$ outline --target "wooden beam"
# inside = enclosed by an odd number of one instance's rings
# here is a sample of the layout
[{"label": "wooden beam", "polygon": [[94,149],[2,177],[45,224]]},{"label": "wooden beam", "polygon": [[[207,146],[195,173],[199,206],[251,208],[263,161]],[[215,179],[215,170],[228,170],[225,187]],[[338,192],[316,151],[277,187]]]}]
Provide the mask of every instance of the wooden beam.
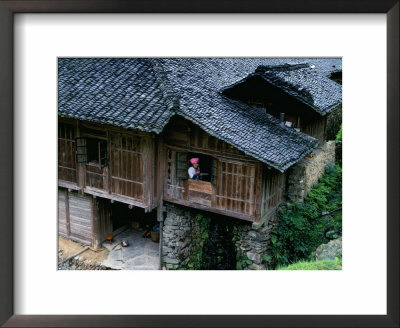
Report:
[{"label": "wooden beam", "polygon": [[181,200],[164,197],[164,201],[166,201],[177,204],[206,211],[215,213],[247,221],[254,222],[255,218],[254,216],[235,212],[227,210],[220,209],[199,204],[188,201]]},{"label": "wooden beam", "polygon": [[149,206],[140,201],[127,196],[124,196],[116,194],[111,194],[111,195],[107,192],[106,191],[88,187],[84,188],[84,192],[91,195],[95,195],[102,198],[109,199],[112,204],[115,201],[127,204],[129,205],[130,204],[137,207],[144,208],[148,208],[149,210]]},{"label": "wooden beam", "polygon": [[62,180],[58,180],[58,186],[61,187],[66,188],[72,190],[78,190],[80,189],[78,185],[75,183]]}]

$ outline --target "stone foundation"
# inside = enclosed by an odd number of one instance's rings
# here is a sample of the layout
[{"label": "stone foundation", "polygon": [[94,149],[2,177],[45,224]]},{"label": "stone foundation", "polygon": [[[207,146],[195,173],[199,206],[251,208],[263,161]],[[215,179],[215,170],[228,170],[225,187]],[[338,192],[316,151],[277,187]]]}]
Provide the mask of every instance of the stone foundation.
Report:
[{"label": "stone foundation", "polygon": [[299,162],[289,170],[288,179],[288,186],[287,195],[290,200],[302,202],[305,197],[325,171],[326,164],[335,162],[335,141],[330,141],[325,143],[320,146],[312,153]]},{"label": "stone foundation", "polygon": [[[165,204],[167,212],[163,227],[162,240],[162,269],[189,269],[188,264],[190,260],[198,251],[198,246],[201,241],[199,237],[200,233],[200,227],[199,222],[194,218],[198,213],[196,210],[168,203]],[[268,269],[268,248],[270,237],[270,230],[271,226],[277,220],[270,220],[266,223],[254,229],[251,223],[230,218],[234,221],[234,230],[238,232],[235,244],[237,255],[237,262],[241,264],[237,268],[247,270],[253,270]],[[201,213],[205,216],[208,214]]]}]

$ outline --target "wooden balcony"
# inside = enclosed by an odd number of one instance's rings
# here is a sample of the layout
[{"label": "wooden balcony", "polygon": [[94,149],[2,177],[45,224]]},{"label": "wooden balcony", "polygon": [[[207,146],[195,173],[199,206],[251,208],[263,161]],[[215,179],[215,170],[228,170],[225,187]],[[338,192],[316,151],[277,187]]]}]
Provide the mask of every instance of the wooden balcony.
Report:
[{"label": "wooden balcony", "polygon": [[[188,179],[183,181],[183,187],[182,198],[187,201],[194,203],[200,204],[211,207],[211,203],[213,191],[213,187],[211,183],[212,182],[208,182],[199,180]],[[214,193],[215,195],[215,190]]]}]

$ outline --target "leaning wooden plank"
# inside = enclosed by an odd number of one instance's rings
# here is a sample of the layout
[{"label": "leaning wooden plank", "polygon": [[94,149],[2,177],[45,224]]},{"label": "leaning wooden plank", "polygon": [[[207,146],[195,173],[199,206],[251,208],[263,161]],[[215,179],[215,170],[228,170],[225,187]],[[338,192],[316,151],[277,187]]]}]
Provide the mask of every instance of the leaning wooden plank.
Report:
[{"label": "leaning wooden plank", "polygon": [[84,249],[68,257],[61,262],[64,263],[73,258],[81,254],[91,248],[88,247],[85,247]]}]

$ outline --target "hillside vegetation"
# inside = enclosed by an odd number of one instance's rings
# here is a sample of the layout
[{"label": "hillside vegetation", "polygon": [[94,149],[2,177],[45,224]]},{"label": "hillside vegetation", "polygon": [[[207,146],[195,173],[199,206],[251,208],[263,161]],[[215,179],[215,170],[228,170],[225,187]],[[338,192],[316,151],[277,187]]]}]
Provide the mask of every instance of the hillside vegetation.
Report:
[{"label": "hillside vegetation", "polygon": [[[273,267],[284,267],[296,262],[314,260],[314,252],[319,245],[341,236],[342,232],[342,175],[341,160],[335,165],[332,163],[328,164],[324,174],[312,189],[302,203],[289,201],[280,206],[279,213],[279,223],[271,230],[271,254],[272,256],[270,265]],[[342,130],[341,127],[335,141],[341,145],[342,137]],[[305,262],[301,262],[300,267],[306,267]],[[312,264],[306,264],[319,266],[323,264]]]}]

